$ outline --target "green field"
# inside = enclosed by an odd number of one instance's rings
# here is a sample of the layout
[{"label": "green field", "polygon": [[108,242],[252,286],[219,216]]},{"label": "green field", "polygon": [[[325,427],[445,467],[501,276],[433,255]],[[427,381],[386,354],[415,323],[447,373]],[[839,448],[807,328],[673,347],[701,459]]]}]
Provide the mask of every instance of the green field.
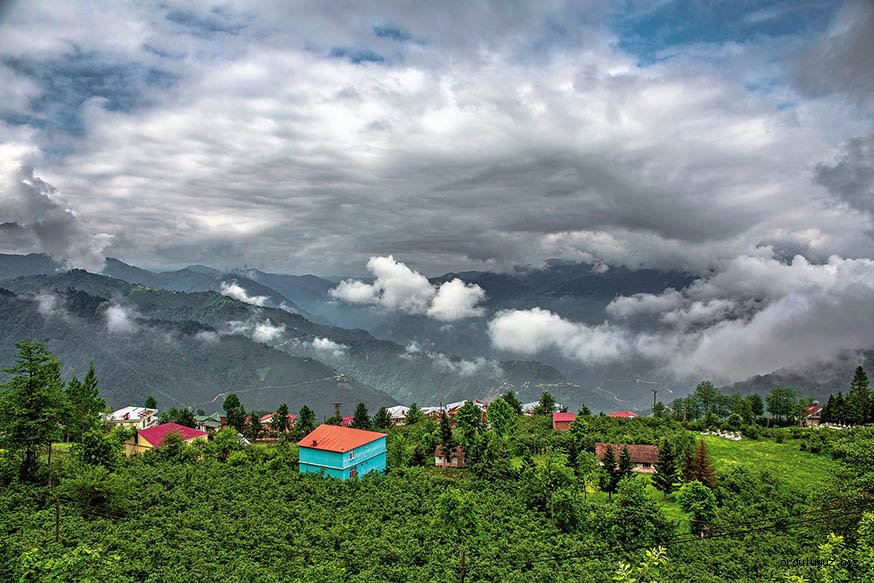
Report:
[{"label": "green field", "polygon": [[703,436],[718,473],[740,466],[755,470],[768,470],[793,489],[813,490],[822,484],[839,469],[840,463],[825,455],[813,454],[800,451],[798,440],[786,440],[783,444],[772,440],[750,440],[734,441],[714,436]]}]

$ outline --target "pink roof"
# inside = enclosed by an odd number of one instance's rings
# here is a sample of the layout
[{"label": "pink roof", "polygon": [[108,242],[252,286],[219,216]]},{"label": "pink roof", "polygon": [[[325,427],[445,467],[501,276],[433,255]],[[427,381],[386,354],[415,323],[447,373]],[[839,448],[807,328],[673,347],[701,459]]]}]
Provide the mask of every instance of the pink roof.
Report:
[{"label": "pink roof", "polygon": [[298,446],[315,449],[338,452],[346,452],[381,438],[385,438],[387,434],[326,424],[316,427],[313,431],[298,442]]},{"label": "pink roof", "polygon": [[621,418],[635,418],[640,416],[632,411],[622,410],[624,411],[619,411],[607,414],[608,417]]},{"label": "pink roof", "polygon": [[186,441],[199,437],[208,435],[206,431],[201,431],[175,423],[167,423],[144,429],[138,431],[139,435],[155,447],[159,447],[164,441],[167,435],[171,433],[177,433]]},{"label": "pink roof", "polygon": [[554,412],[552,415],[553,422],[573,422],[576,418],[576,414],[572,412]]},{"label": "pink roof", "polygon": [[354,417],[352,416],[343,416],[342,421],[342,426],[345,427],[350,427],[353,421]]}]

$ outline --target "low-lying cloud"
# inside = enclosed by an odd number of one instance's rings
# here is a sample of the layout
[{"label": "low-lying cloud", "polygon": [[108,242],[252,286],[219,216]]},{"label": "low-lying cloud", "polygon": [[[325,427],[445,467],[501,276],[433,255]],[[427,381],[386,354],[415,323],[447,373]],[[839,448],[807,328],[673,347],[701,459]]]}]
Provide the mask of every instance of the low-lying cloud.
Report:
[{"label": "low-lying cloud", "polygon": [[311,346],[318,351],[323,352],[335,357],[339,357],[346,353],[349,347],[346,345],[339,343],[327,338],[316,337],[311,341]]},{"label": "low-lying cloud", "polygon": [[138,329],[135,313],[130,309],[118,304],[112,303],[106,307],[104,314],[107,331],[112,334],[126,335],[131,334]]},{"label": "low-lying cloud", "polygon": [[[827,359],[845,350],[871,349],[874,342],[874,262],[869,259],[846,259],[833,256],[823,264],[814,264],[797,255],[789,264],[772,257],[739,257],[725,265],[720,273],[697,280],[684,290],[617,298],[607,309],[608,320],[595,326],[570,321],[541,308],[501,311],[488,324],[492,344],[497,349],[529,356],[553,350],[562,356],[587,365],[603,365],[642,358],[672,376],[687,380],[709,376],[720,382],[730,382],[782,368]],[[638,316],[646,317],[645,324],[634,318]]]},{"label": "low-lying cloud", "polygon": [[485,291],[477,284],[467,284],[456,278],[443,283],[439,286],[432,285],[425,276],[413,270],[403,263],[395,260],[392,255],[384,257],[371,257],[367,264],[367,268],[375,278],[372,284],[358,280],[348,279],[343,281],[335,288],[330,291],[331,297],[353,304],[371,305],[392,311],[398,311],[415,315],[424,315],[439,321],[453,321],[482,315],[484,310],[476,305],[485,299]]},{"label": "low-lying cloud", "polygon": [[229,282],[222,282],[220,289],[221,294],[249,304],[261,307],[265,305],[269,298],[266,296],[249,295],[246,289],[239,285],[237,281],[234,280]]}]

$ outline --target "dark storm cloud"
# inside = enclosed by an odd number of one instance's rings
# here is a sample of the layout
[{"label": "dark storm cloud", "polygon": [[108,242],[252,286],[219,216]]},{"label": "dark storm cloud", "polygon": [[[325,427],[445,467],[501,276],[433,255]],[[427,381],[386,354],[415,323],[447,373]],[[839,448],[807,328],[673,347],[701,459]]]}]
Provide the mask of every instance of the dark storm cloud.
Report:
[{"label": "dark storm cloud", "polygon": [[874,213],[874,134],[863,137],[858,137],[849,141],[843,146],[840,157],[833,165],[823,163],[816,166],[816,179],[838,197],[856,209],[870,213]]}]

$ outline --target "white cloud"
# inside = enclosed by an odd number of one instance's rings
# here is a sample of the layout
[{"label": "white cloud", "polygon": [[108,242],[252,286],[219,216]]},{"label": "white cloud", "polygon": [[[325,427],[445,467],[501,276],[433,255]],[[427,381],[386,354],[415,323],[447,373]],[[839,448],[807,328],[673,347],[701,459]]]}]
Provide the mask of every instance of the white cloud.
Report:
[{"label": "white cloud", "polygon": [[221,294],[238,300],[250,304],[263,307],[269,298],[266,296],[251,296],[247,293],[246,289],[239,285],[237,281],[235,280],[230,282],[222,282],[220,290]]},{"label": "white cloud", "polygon": [[343,344],[338,343],[327,338],[316,337],[312,341],[311,345],[316,350],[328,353],[335,357],[341,356],[347,351],[349,347]]},{"label": "white cloud", "polygon": [[104,314],[106,321],[106,326],[109,333],[124,335],[130,334],[136,331],[138,327],[135,320],[136,316],[131,310],[120,305],[113,303],[106,307]]},{"label": "white cloud", "polygon": [[507,310],[498,313],[488,324],[489,334],[493,345],[499,349],[528,355],[532,355],[547,350],[556,350],[564,356],[589,364],[599,364],[613,362],[630,356],[632,347],[626,331],[608,323],[594,326],[571,322],[547,310],[534,308],[526,310]]},{"label": "white cloud", "polygon": [[195,339],[196,339],[206,344],[214,344],[218,343],[220,339],[220,335],[216,332],[207,330],[203,330],[195,334]]},{"label": "white cloud", "polygon": [[409,314],[424,315],[440,321],[452,321],[481,315],[483,310],[475,306],[485,298],[485,291],[477,284],[466,284],[458,279],[445,282],[438,287],[431,284],[426,277],[390,256],[384,257],[371,257],[367,264],[367,268],[375,278],[372,284],[356,280],[345,280],[329,292],[332,297],[351,303],[373,305],[389,310],[398,310]]},{"label": "white cloud", "polygon": [[285,325],[274,326],[268,318],[266,321],[256,324],[252,333],[252,338],[257,341],[263,343],[269,343],[279,338],[285,331]]},{"label": "white cloud", "polygon": [[443,353],[435,352],[428,352],[427,355],[433,362],[435,367],[442,370],[456,374],[462,377],[471,377],[477,375],[485,375],[494,378],[501,378],[504,374],[500,364],[496,361],[482,357],[478,357],[473,359],[452,358]]},{"label": "white cloud", "polygon": [[33,297],[37,304],[37,308],[41,316],[46,319],[58,317],[64,318],[68,315],[63,307],[61,299],[56,294],[49,292],[42,292]]},{"label": "white cloud", "polygon": [[606,307],[606,311],[610,316],[620,318],[629,318],[641,314],[657,314],[679,308],[683,303],[683,295],[676,290],[670,288],[657,295],[645,293],[636,294],[632,296],[620,296],[611,301]]},{"label": "white cloud", "polygon": [[466,284],[458,278],[441,284],[427,311],[429,317],[442,321],[454,321],[470,317],[481,316],[484,310],[475,306],[485,299],[485,291],[479,286],[475,284]]},{"label": "white cloud", "polygon": [[[565,357],[591,366],[639,358],[646,359],[667,374],[686,380],[709,378],[719,382],[730,382],[788,367],[825,360],[845,350],[869,349],[874,341],[874,260],[831,257],[826,263],[813,264],[799,257],[787,264],[770,257],[740,257],[726,264],[723,271],[697,281],[681,292],[669,289],[662,296],[646,295],[616,300],[609,314],[629,322],[619,326],[609,321],[593,326],[569,321],[540,308],[499,312],[489,323],[489,334],[494,348],[529,355],[555,350]],[[653,311],[661,305],[676,306],[654,322],[660,326],[638,329],[626,317]]]}]

